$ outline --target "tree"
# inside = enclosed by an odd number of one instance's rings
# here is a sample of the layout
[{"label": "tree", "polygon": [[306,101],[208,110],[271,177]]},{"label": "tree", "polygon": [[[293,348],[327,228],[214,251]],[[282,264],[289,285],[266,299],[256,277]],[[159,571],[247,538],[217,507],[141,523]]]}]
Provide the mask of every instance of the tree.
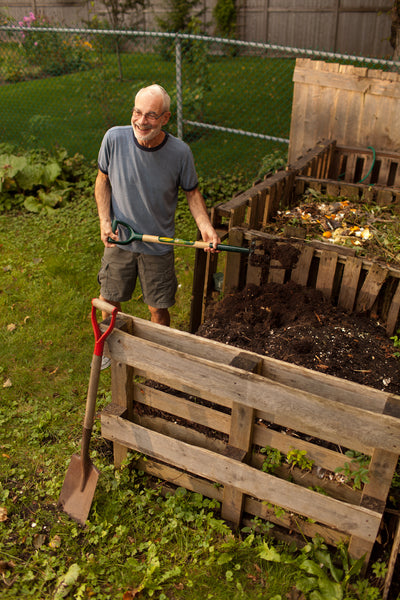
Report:
[{"label": "tree", "polygon": [[[148,0],[103,0],[104,5],[105,5],[112,29],[117,30],[122,29],[127,26],[132,27],[136,26],[140,21],[140,15],[146,7],[148,3]],[[122,78],[122,69],[120,57],[121,47],[120,49],[121,36],[115,35],[115,47],[117,55],[120,80]]]}]

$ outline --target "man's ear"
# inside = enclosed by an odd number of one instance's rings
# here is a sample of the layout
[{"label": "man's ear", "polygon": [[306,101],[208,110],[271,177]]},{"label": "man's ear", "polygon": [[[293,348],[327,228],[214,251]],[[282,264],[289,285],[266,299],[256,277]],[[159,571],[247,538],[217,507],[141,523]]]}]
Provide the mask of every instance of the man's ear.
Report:
[{"label": "man's ear", "polygon": [[167,111],[166,111],[163,116],[162,119],[162,124],[165,125],[167,124],[170,119],[171,115],[171,112]]}]

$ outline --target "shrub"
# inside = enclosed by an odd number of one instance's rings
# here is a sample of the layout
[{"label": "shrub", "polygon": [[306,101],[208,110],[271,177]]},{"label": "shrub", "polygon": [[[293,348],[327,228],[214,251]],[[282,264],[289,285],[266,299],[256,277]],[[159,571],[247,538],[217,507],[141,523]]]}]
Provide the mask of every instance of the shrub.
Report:
[{"label": "shrub", "polygon": [[[72,36],[60,32],[50,31],[54,26],[44,17],[36,17],[32,11],[28,16],[24,16],[22,20],[18,22],[18,26],[28,28],[21,32],[21,46],[26,56],[28,63],[35,67],[40,67],[40,75],[59,75],[87,69],[91,67],[93,63],[93,49],[91,43],[83,37],[79,35]],[[39,27],[49,29],[49,31],[37,31],[34,27]]]}]

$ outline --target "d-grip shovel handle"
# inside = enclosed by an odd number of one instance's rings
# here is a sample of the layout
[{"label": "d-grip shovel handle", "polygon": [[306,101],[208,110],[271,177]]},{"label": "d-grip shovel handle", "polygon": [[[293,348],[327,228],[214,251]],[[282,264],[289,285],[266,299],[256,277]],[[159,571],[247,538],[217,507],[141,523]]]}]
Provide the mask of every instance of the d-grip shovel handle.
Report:
[{"label": "d-grip shovel handle", "polygon": [[[129,236],[127,240],[113,240],[112,238],[108,238],[108,242],[119,245],[127,245],[133,241],[137,241],[189,247],[193,247],[202,249],[213,248],[213,243],[201,241],[193,241],[146,234],[136,233],[128,223],[113,219],[112,228],[113,233],[117,232],[118,225],[120,225],[128,230]],[[216,250],[223,251],[237,252],[247,254],[251,253],[250,249],[238,246],[232,246],[224,244],[217,244]]]}]

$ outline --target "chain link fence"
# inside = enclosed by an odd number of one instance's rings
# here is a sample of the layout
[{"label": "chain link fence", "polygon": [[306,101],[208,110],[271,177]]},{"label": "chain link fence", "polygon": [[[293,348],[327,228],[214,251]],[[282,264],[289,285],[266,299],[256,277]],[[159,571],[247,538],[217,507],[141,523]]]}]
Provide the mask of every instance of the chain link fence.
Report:
[{"label": "chain link fence", "polygon": [[0,133],[2,141],[25,148],[65,148],[71,155],[79,153],[89,160],[95,160],[104,133],[110,126],[129,124],[135,94],[141,87],[155,82],[164,86],[172,97],[172,115],[168,129],[189,143],[194,154],[199,174],[205,176],[246,173],[249,179],[261,176],[266,155],[269,169],[286,160],[289,136],[293,86],[292,78],[296,58],[301,56],[386,70],[398,70],[399,64],[392,61],[351,56],[265,44],[186,34],[51,27],[30,14],[18,26],[0,25]]}]

